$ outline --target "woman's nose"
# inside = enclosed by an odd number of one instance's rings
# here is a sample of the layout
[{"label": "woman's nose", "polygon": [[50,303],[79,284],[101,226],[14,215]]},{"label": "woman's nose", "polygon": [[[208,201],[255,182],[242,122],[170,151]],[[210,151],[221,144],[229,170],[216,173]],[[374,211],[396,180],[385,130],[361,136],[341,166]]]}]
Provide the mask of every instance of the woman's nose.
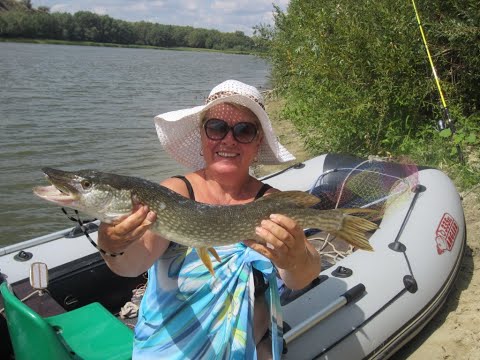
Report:
[{"label": "woman's nose", "polygon": [[226,135],[221,141],[227,144],[236,144],[237,142],[233,135],[233,128],[230,128]]}]

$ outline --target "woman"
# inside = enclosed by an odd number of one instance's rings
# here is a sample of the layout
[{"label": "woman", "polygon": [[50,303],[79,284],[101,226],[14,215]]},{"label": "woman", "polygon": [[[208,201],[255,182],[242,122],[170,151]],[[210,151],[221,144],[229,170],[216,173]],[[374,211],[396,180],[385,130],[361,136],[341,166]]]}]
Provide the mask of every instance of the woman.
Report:
[{"label": "woman", "polygon": [[[266,241],[266,246],[247,239],[243,243],[215,248],[222,262],[214,262],[216,276],[212,277],[195,252],[152,233],[149,229],[157,215],[143,206],[115,225],[101,224],[98,239],[100,247],[111,253],[125,252],[123,256],[111,257],[103,255],[109,267],[120,276],[136,276],[148,270],[148,286],[141,304],[138,322],[135,331],[134,358],[260,358],[279,357],[281,352],[281,317],[276,279],[277,274],[288,288],[299,289],[310,283],[320,272],[320,255],[307,241],[301,228],[291,219],[275,213],[256,229],[256,234]],[[215,87],[211,92],[205,105],[158,115],[155,120],[158,136],[165,150],[180,163],[194,170],[183,177],[174,177],[160,183],[181,195],[203,203],[226,205],[243,204],[277,191],[251,176],[248,169],[255,162],[271,164],[295,159],[276,139],[261,96],[257,89],[234,80],[228,80]]]}]

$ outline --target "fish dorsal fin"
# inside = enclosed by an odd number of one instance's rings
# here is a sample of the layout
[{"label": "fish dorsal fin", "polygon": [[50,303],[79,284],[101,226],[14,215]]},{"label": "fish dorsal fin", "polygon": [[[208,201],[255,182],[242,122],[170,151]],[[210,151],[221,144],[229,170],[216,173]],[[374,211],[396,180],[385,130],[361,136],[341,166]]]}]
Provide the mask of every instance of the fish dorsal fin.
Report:
[{"label": "fish dorsal fin", "polygon": [[302,191],[285,191],[283,192],[275,192],[264,196],[254,201],[257,202],[262,202],[281,201],[292,205],[293,206],[301,208],[308,208],[320,202],[320,199],[312,195]]}]

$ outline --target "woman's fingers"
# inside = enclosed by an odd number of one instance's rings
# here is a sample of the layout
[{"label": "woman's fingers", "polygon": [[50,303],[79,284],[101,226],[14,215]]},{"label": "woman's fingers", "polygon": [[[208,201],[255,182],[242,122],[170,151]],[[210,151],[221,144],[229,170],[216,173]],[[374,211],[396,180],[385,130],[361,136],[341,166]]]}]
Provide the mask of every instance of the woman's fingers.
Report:
[{"label": "woman's fingers", "polygon": [[255,229],[257,237],[263,240],[263,244],[252,241],[244,241],[245,245],[260,253],[274,262],[277,267],[285,269],[293,268],[303,261],[305,261],[306,248],[305,237],[303,231],[294,220],[284,215],[274,214],[268,219],[262,221],[260,226]]},{"label": "woman's fingers", "polygon": [[301,239],[303,244],[304,234],[303,228],[300,227],[296,221],[284,215],[278,214],[273,214],[270,216],[270,220],[276,223],[280,226],[287,230],[287,232],[295,239]]},{"label": "woman's fingers", "polygon": [[148,212],[148,206],[139,206],[133,213],[122,219],[114,224],[115,231],[114,231],[117,236],[123,236],[129,233],[140,226],[145,220],[147,216]]},{"label": "woman's fingers", "polygon": [[149,211],[148,206],[139,206],[133,213],[122,219],[118,222],[113,224],[108,227],[107,234],[109,238],[115,241],[130,243],[142,237],[156,219],[156,215],[153,211]]},{"label": "woman's fingers", "polygon": [[270,260],[275,263],[278,257],[274,251],[273,249],[268,248],[268,247],[253,240],[245,240],[243,243],[247,246],[256,251]]},{"label": "woman's fingers", "polygon": [[289,246],[288,243],[291,242],[288,238],[289,236],[286,231],[278,228],[279,226],[273,223],[269,223],[268,221],[262,221],[261,225],[255,229],[257,236],[264,240],[268,248],[272,248],[284,252],[288,251]]},{"label": "woman's fingers", "polygon": [[156,214],[153,212],[148,210],[148,206],[146,209],[142,209],[139,216],[133,219],[131,224],[127,224],[127,227],[130,231],[125,234],[125,236],[135,240],[141,237],[151,226],[156,219]]},{"label": "woman's fingers", "polygon": [[278,214],[272,214],[268,220],[263,220],[261,224],[261,229],[256,233],[261,237],[276,248],[280,249],[285,246],[289,248],[294,248],[300,239],[303,243],[304,234],[303,231],[294,220],[286,216]]},{"label": "woman's fingers", "polygon": [[99,234],[101,234],[102,243],[109,249],[123,250],[136,240],[140,239],[151,226],[156,219],[156,214],[149,210],[147,206],[139,206],[134,209],[133,213],[112,224],[106,224],[102,223],[99,230]]}]

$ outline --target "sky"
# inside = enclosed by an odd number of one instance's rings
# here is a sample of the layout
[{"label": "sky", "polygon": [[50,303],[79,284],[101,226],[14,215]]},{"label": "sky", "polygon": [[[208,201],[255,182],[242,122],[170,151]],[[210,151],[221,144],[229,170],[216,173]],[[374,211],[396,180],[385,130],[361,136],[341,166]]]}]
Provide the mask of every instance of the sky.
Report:
[{"label": "sky", "polygon": [[225,32],[242,31],[248,35],[252,35],[254,26],[260,24],[273,24],[273,4],[278,5],[283,11],[287,7],[289,0],[32,0],[33,7],[46,6],[50,8],[50,12],[65,12],[74,13],[78,11],[90,11],[102,15],[108,15],[113,18],[129,21],[147,21],[157,23],[175,25],[187,25],[200,28],[215,29]]}]

